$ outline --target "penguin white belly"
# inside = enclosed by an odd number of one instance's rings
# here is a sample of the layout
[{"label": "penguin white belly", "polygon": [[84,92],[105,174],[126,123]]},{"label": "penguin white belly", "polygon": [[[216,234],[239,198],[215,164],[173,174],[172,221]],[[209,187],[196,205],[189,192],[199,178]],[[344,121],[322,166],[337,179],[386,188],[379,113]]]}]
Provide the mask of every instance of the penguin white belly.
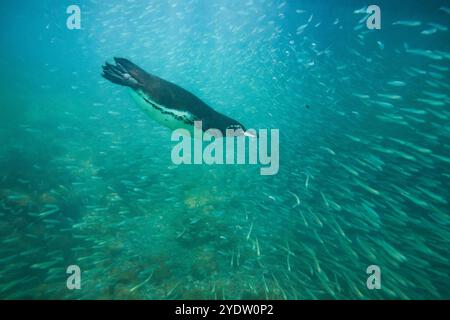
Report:
[{"label": "penguin white belly", "polygon": [[173,130],[181,128],[189,130],[190,132],[193,130],[193,126],[194,116],[190,113],[186,111],[182,111],[168,108],[164,106],[160,105],[155,102],[148,96],[144,93],[142,91],[138,92],[132,89],[131,90],[131,94],[136,103],[142,111],[143,111],[150,117],[154,120],[163,125]]}]

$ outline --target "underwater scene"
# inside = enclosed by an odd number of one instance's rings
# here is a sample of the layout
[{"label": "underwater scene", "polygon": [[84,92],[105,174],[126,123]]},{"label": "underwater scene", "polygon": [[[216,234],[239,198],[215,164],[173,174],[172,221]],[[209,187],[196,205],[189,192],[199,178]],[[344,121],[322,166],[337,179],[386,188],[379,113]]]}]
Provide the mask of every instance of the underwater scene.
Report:
[{"label": "underwater scene", "polygon": [[[1,1],[0,48],[0,299],[352,299],[450,299],[450,1],[429,1],[289,0],[73,0]],[[182,163],[174,161],[174,132],[179,124],[189,128],[195,119],[203,120],[204,129],[252,128],[258,134],[243,138],[259,142],[270,136],[266,146],[259,144],[258,163]],[[210,142],[192,137],[193,152],[198,143],[204,149]],[[210,137],[215,143],[230,138]],[[262,174],[271,165],[271,174]]]}]

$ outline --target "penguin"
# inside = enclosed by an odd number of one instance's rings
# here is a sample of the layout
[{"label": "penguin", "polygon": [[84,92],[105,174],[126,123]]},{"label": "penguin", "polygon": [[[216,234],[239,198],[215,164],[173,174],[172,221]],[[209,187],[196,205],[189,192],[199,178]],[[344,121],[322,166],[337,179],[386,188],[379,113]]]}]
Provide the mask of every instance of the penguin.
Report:
[{"label": "penguin", "polygon": [[238,133],[238,135],[253,136],[251,133],[247,133],[245,127],[238,121],[218,112],[209,106],[199,98],[185,89],[171,82],[147,72],[132,62],[124,58],[120,58],[114,57],[115,64],[111,64],[107,62],[102,66],[103,71],[102,76],[113,83],[131,88],[131,94],[137,105],[151,118],[164,126],[173,130],[182,128],[192,132],[194,128],[194,122],[201,121],[201,129],[205,132],[210,129],[214,129],[219,130],[223,137],[226,135],[226,130],[231,129]]}]

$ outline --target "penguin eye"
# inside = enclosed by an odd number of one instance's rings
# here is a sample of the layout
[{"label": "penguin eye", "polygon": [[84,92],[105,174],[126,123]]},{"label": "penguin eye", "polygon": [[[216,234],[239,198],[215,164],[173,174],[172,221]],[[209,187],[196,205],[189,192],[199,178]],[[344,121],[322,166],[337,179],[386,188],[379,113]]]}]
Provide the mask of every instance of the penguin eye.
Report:
[{"label": "penguin eye", "polygon": [[231,124],[233,125],[230,125],[229,124],[228,129],[243,129],[241,125],[237,124]]}]

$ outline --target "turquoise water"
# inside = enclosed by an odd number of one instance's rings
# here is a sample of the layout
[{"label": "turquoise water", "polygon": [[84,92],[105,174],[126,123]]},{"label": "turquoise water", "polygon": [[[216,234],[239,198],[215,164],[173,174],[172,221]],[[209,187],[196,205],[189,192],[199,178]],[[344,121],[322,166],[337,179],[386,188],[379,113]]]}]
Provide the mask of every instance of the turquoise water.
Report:
[{"label": "turquoise water", "polygon": [[[450,91],[450,4],[446,1],[377,1],[381,9],[381,30],[366,29],[364,1],[138,1],[76,1],[81,10],[81,30],[66,29],[68,1],[46,1],[28,3],[2,2],[0,30],[1,59],[0,110],[0,299],[434,299],[450,299],[449,267]],[[258,165],[173,165],[171,131],[142,114],[125,89],[100,77],[102,64],[115,56],[126,57],[152,73],[183,86],[217,110],[253,128],[280,129],[280,167],[277,175],[261,176]],[[66,285],[68,265],[78,265],[81,270],[81,290],[69,290]],[[366,268],[376,264],[381,270],[381,290],[368,290]]]}]

